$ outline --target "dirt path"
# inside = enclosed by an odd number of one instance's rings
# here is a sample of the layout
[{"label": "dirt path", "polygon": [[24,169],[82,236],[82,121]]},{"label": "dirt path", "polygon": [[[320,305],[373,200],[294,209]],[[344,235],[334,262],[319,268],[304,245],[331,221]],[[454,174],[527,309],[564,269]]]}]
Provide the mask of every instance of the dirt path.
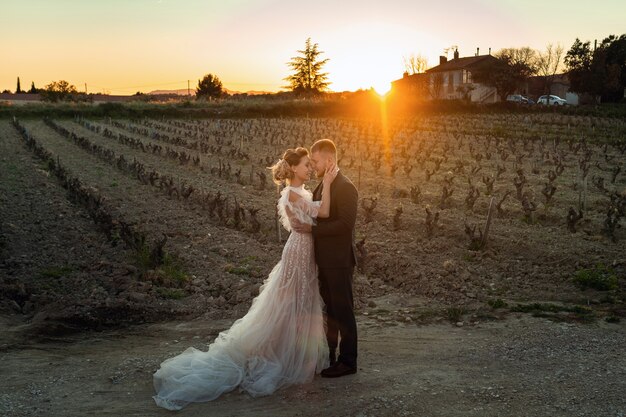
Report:
[{"label": "dirt path", "polygon": [[[459,327],[448,324],[417,325],[392,322],[384,324],[362,315],[358,319],[360,335],[360,360],[358,374],[334,380],[316,378],[311,384],[284,389],[271,396],[257,399],[233,391],[210,403],[192,404],[179,413],[184,416],[410,416],[626,416],[626,358],[622,355],[626,337],[626,324],[599,323],[588,325],[558,323],[528,316],[510,317],[506,320]],[[168,411],[157,408],[153,402],[152,374],[162,360],[179,353],[190,345],[205,350],[217,333],[231,324],[230,320],[213,321],[200,318],[193,321],[142,325],[126,330],[87,334],[41,343],[24,342],[0,353],[3,377],[0,381],[0,414],[10,416],[122,415],[136,416],[171,415]]]}]

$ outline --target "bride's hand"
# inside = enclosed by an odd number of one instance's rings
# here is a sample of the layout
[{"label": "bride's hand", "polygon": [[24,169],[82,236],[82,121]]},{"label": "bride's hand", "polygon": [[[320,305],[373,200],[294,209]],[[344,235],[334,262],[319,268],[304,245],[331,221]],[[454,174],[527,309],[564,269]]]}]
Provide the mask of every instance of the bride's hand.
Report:
[{"label": "bride's hand", "polygon": [[336,164],[337,163],[332,163],[326,170],[323,178],[323,182],[325,186],[329,186],[337,176],[339,169]]}]

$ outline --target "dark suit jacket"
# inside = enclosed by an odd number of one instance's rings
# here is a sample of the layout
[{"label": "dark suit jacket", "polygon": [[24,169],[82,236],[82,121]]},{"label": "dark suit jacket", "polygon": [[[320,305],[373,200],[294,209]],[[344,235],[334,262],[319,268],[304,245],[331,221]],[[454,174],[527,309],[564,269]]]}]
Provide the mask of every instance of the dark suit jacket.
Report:
[{"label": "dark suit jacket", "polygon": [[[358,202],[358,193],[356,188],[350,180],[346,177],[340,171],[331,185],[331,197],[329,218],[317,218],[317,225],[312,227],[312,234],[314,238],[315,259],[318,266],[322,268],[340,268],[356,266],[356,249],[354,241],[354,233]],[[316,202],[321,200],[321,189],[322,181],[313,192],[313,198]]]}]

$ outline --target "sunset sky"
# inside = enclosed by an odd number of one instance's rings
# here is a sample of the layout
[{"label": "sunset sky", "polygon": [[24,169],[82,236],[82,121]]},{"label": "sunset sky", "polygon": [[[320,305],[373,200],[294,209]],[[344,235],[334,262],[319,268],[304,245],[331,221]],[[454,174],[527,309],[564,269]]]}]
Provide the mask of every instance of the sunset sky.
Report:
[{"label": "sunset sky", "polygon": [[435,66],[446,48],[457,44],[461,56],[473,56],[478,46],[482,55],[501,48],[527,46],[543,50],[548,43],[561,43],[567,51],[577,37],[591,41],[626,32],[626,0],[581,1],[577,0],[454,0],[434,1],[412,0],[323,0],[303,2],[292,0],[0,0],[0,90],[15,90],[18,75],[23,89],[29,89],[32,80],[38,88],[62,78],[75,85],[79,91],[98,92],[125,94],[163,89],[186,88],[189,79],[193,89],[204,74],[215,73],[229,90],[245,91],[250,90],[279,91],[289,73],[286,63],[302,48],[307,37],[311,37],[330,60],[326,66],[332,91],[342,91],[373,87],[383,88],[404,73],[403,57],[416,52],[427,57],[429,66]]}]

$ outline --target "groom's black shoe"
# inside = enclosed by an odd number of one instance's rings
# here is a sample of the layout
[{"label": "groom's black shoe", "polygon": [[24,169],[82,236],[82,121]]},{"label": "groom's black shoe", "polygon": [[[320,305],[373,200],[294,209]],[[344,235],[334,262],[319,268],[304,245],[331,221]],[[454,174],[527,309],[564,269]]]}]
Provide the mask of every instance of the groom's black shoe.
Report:
[{"label": "groom's black shoe", "polygon": [[337,362],[336,364],[326,369],[321,372],[321,376],[327,378],[334,378],[352,374],[355,374],[357,371],[356,367],[351,367],[347,365],[342,362]]}]

